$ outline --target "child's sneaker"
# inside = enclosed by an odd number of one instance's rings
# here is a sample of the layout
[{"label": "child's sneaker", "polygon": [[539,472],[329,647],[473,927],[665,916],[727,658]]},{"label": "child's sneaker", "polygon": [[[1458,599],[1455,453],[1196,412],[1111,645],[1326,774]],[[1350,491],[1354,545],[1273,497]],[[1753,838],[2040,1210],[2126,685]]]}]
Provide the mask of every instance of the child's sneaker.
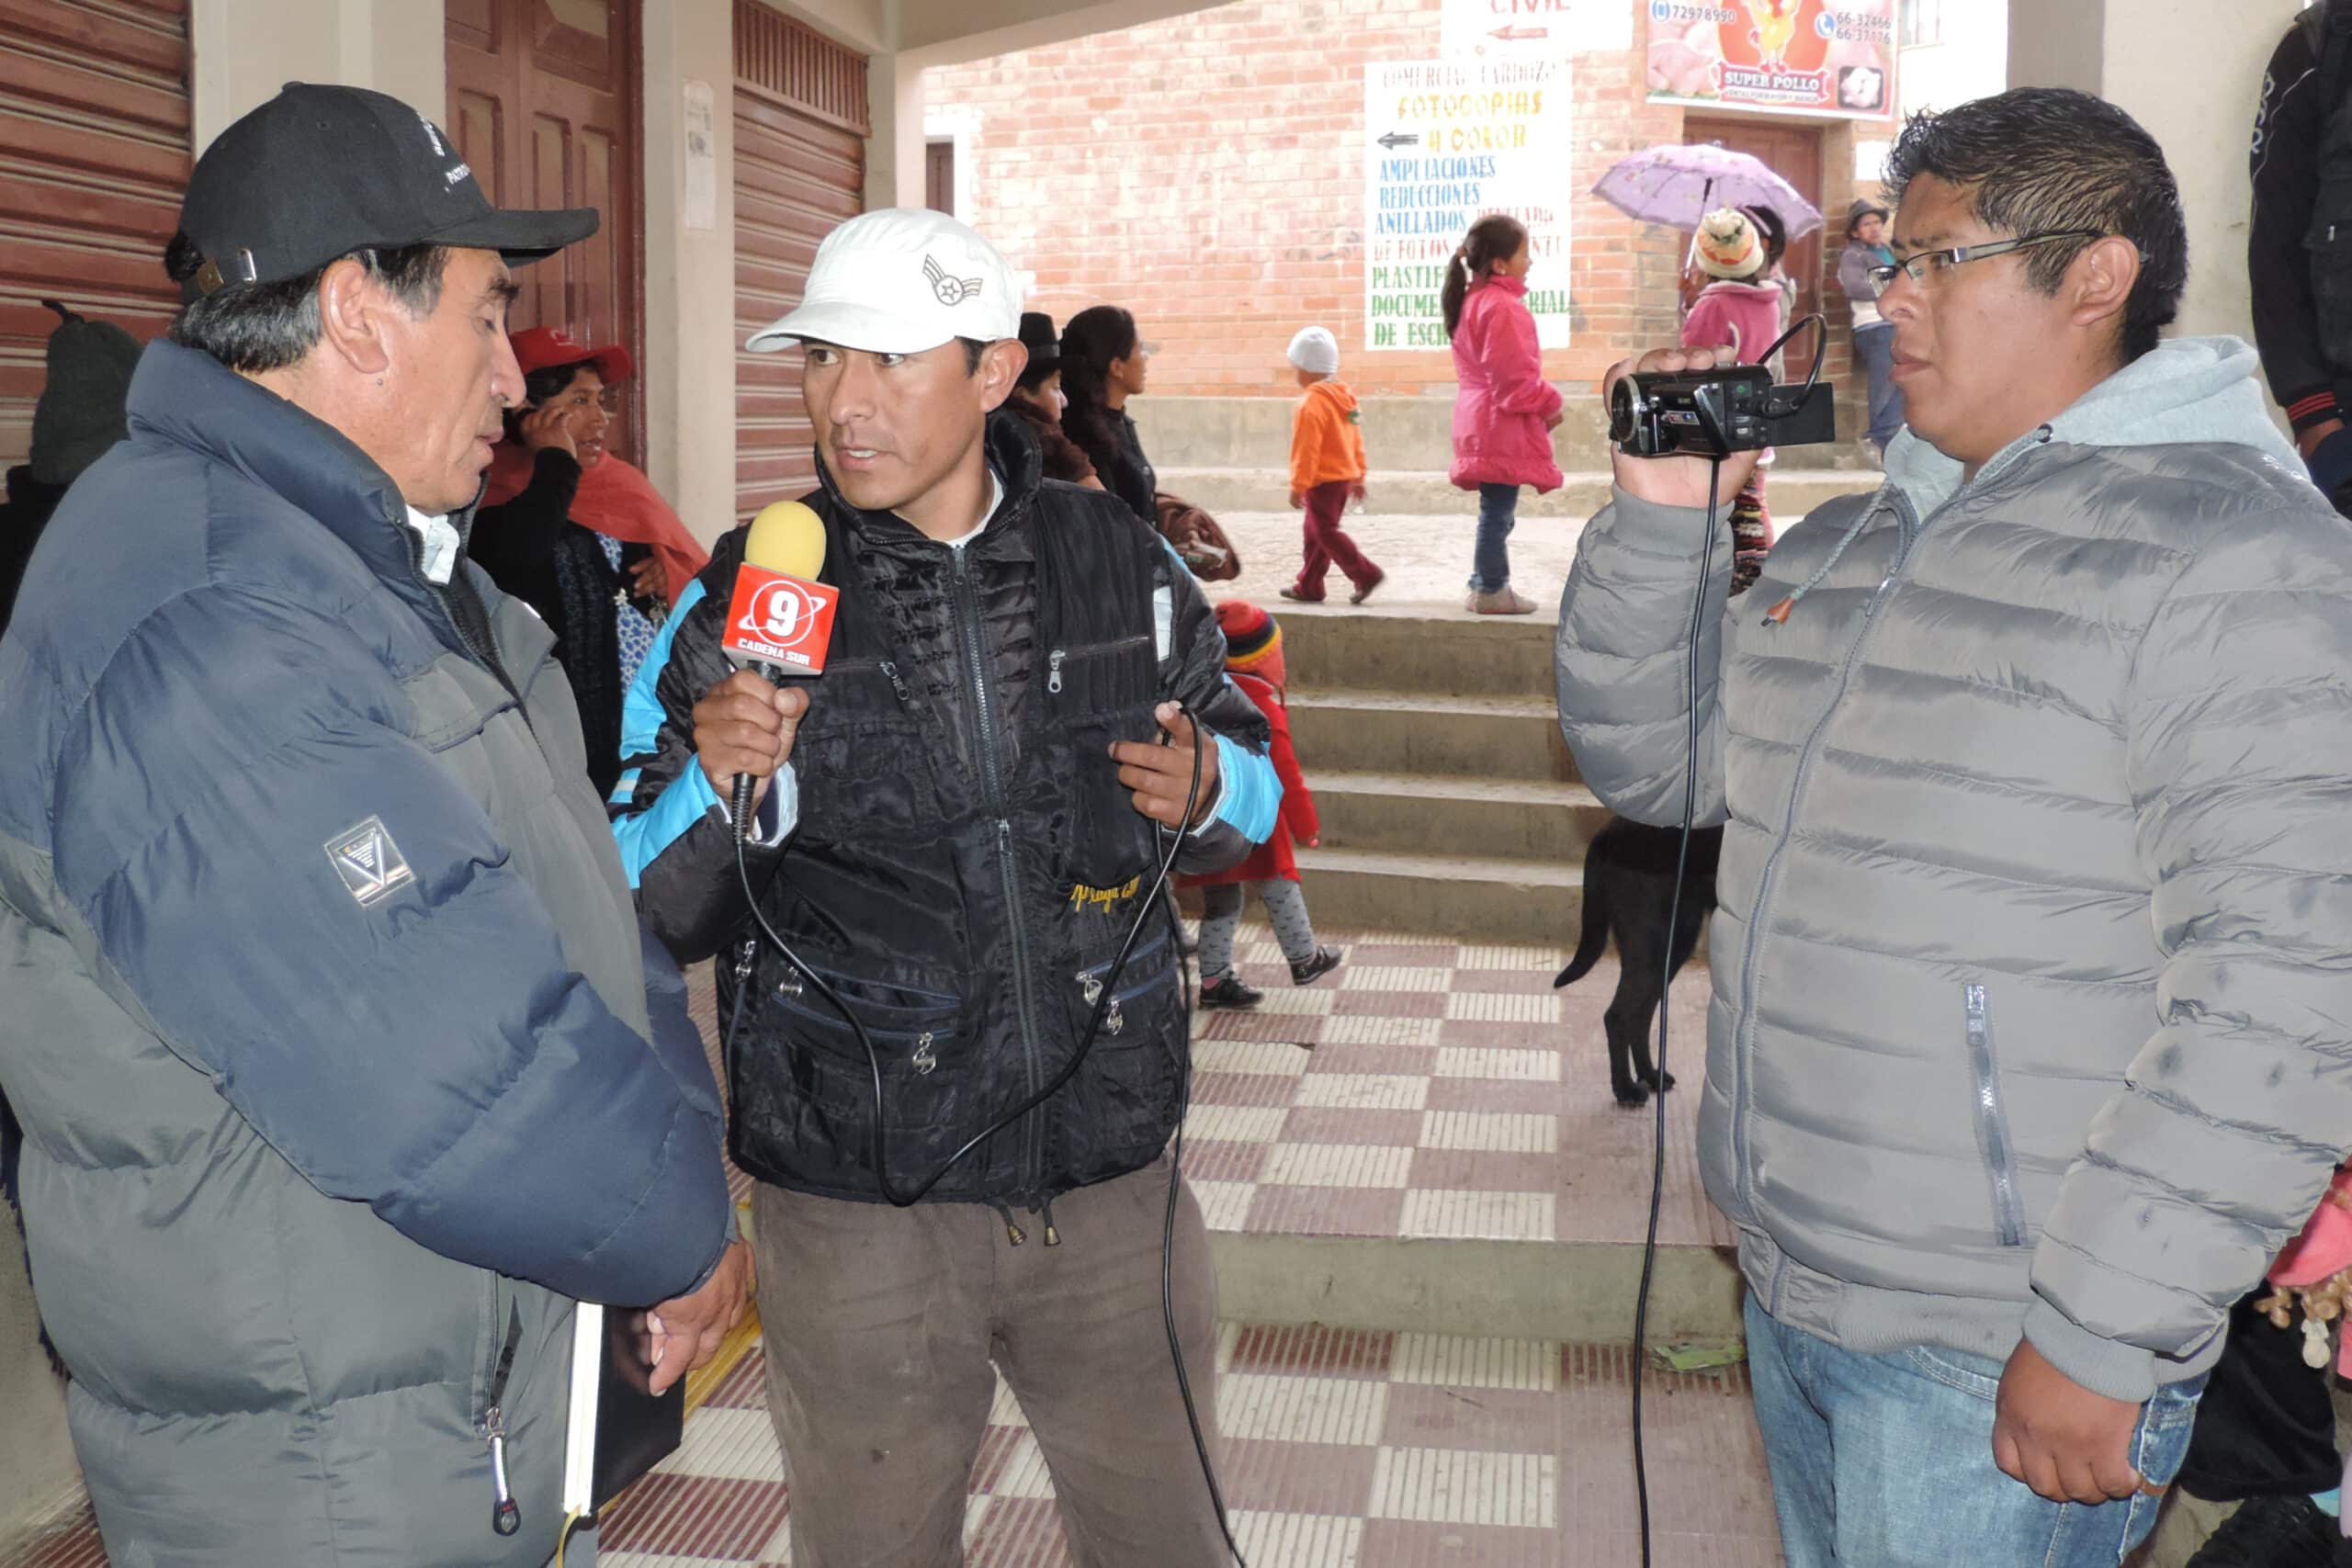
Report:
[{"label": "child's sneaker", "polygon": [[1342,960],[1342,954],[1338,949],[1320,946],[1309,959],[1291,965],[1290,970],[1294,985],[1302,987],[1312,983],[1339,967]]},{"label": "child's sneaker", "polygon": [[1213,983],[1203,986],[1198,1002],[1203,1009],[1245,1010],[1255,1007],[1263,1000],[1263,992],[1248,986],[1239,980],[1238,973],[1229,972]]}]

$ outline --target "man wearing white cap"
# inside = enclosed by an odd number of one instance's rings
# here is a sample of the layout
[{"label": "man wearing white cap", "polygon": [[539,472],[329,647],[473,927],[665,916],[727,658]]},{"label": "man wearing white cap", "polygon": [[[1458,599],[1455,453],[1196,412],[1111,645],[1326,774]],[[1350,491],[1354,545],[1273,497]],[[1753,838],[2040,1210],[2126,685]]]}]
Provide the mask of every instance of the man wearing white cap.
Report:
[{"label": "man wearing white cap", "polygon": [[[1214,1441],[1214,1284],[1200,1212],[1166,1162],[1188,1071],[1185,979],[1168,913],[1148,897],[1166,844],[1183,872],[1231,866],[1269,833],[1280,801],[1261,716],[1223,678],[1224,640],[1193,581],[1153,534],[1106,494],[1042,479],[1036,441],[1016,417],[993,418],[1025,366],[1013,273],[983,237],[939,213],[888,209],[846,222],[820,247],[803,306],[750,339],[754,352],[798,345],[823,482],[808,498],[828,536],[822,578],[842,594],[824,675],[786,692],[729,667],[719,642],[746,531],[724,537],[637,678],[623,739],[635,775],[617,829],[649,921],[683,959],[721,954],[721,1011],[741,1014],[731,1061],[732,1152],[753,1176],[772,1415],[792,1481],[795,1562],[933,1568],[960,1562],[967,1484],[1001,1371],[1046,1454],[1078,1564],[1192,1568],[1223,1560],[1221,1526],[1198,1467],[1161,1312],[1162,1236],[1173,1204],[1172,1315],[1208,1439]],[[820,992],[756,936],[721,795],[735,773],[771,777],[750,869],[764,917],[863,1022],[874,1056]]]}]

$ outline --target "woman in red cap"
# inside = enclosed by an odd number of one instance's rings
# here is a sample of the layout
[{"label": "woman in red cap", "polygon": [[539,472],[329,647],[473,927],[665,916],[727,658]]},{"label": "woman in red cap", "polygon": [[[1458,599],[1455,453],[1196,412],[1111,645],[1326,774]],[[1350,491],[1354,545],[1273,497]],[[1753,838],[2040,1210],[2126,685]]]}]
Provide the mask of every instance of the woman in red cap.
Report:
[{"label": "woman in red cap", "polygon": [[1243,983],[1234,964],[1234,942],[1248,892],[1255,892],[1264,906],[1296,986],[1308,985],[1340,966],[1340,951],[1317,944],[1294,853],[1294,839],[1314,847],[1319,832],[1314,804],[1293,749],[1285,711],[1286,673],[1278,625],[1267,611],[1245,601],[1227,600],[1216,612],[1227,643],[1227,672],[1232,682],[1265,714],[1272,730],[1269,755],[1283,785],[1280,818],[1270,838],[1245,861],[1226,873],[1180,879],[1180,886],[1204,888],[1204,913],[1198,949],[1204,1008],[1247,1009],[1262,1002],[1264,993]]},{"label": "woman in red cap", "polygon": [[526,403],[506,414],[507,437],[496,449],[468,550],[504,592],[531,604],[551,628],[580,712],[592,782],[608,798],[621,775],[622,699],[652,643],[657,623],[709,558],[642,472],[605,449],[610,420],[605,394],[633,373],[628,353],[616,344],[590,350],[559,329],[540,327],[514,333],[511,340],[525,378]]}]

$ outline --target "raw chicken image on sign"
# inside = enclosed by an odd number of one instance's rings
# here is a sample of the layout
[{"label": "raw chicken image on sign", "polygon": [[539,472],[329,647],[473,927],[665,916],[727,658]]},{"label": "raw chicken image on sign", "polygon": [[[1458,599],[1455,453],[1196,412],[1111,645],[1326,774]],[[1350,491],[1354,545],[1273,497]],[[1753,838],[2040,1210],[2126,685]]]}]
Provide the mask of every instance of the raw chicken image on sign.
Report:
[{"label": "raw chicken image on sign", "polygon": [[1884,119],[1894,106],[1894,0],[1649,0],[1646,74],[1648,101],[1765,112]]}]

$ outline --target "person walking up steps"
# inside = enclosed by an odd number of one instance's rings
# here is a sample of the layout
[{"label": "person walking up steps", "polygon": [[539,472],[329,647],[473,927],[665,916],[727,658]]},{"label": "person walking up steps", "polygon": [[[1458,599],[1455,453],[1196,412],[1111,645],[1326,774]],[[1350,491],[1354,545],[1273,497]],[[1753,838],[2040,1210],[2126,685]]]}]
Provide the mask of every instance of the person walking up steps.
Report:
[{"label": "person walking up steps", "polygon": [[1454,416],[1453,484],[1479,494],[1478,529],[1467,607],[1480,614],[1529,614],[1536,605],[1510,590],[1507,539],[1513,528],[1521,487],[1532,484],[1541,494],[1559,488],[1564,480],[1553,453],[1550,432],[1562,423],[1563,395],[1543,378],[1537,327],[1524,299],[1531,260],[1527,231],[1519,222],[1498,213],[1476,221],[1452,260],[1442,293],[1442,310],[1460,382]]},{"label": "person walking up steps", "polygon": [[1227,640],[1228,679],[1263,712],[1272,730],[1268,755],[1283,785],[1280,818],[1271,837],[1245,861],[1225,873],[1180,879],[1180,885],[1203,888],[1204,910],[1198,947],[1202,985],[1200,1006],[1211,1009],[1248,1009],[1263,1001],[1263,992],[1242,982],[1233,962],[1235,941],[1248,893],[1254,893],[1264,906],[1296,986],[1308,985],[1340,966],[1340,951],[1317,944],[1295,856],[1293,840],[1315,847],[1319,832],[1314,804],[1293,748],[1286,718],[1286,672],[1279,626],[1270,613],[1246,601],[1230,600],[1217,606],[1217,619]]},{"label": "person walking up steps", "polygon": [[1340,525],[1348,501],[1364,499],[1368,466],[1356,397],[1337,377],[1340,355],[1334,334],[1321,326],[1303,328],[1290,344],[1286,355],[1305,393],[1295,414],[1290,487],[1290,504],[1305,512],[1305,560],[1295,584],[1279,590],[1283,598],[1304,603],[1321,603],[1328,569],[1336,564],[1355,588],[1349,602],[1362,604],[1385,579],[1385,571],[1368,559]]}]

